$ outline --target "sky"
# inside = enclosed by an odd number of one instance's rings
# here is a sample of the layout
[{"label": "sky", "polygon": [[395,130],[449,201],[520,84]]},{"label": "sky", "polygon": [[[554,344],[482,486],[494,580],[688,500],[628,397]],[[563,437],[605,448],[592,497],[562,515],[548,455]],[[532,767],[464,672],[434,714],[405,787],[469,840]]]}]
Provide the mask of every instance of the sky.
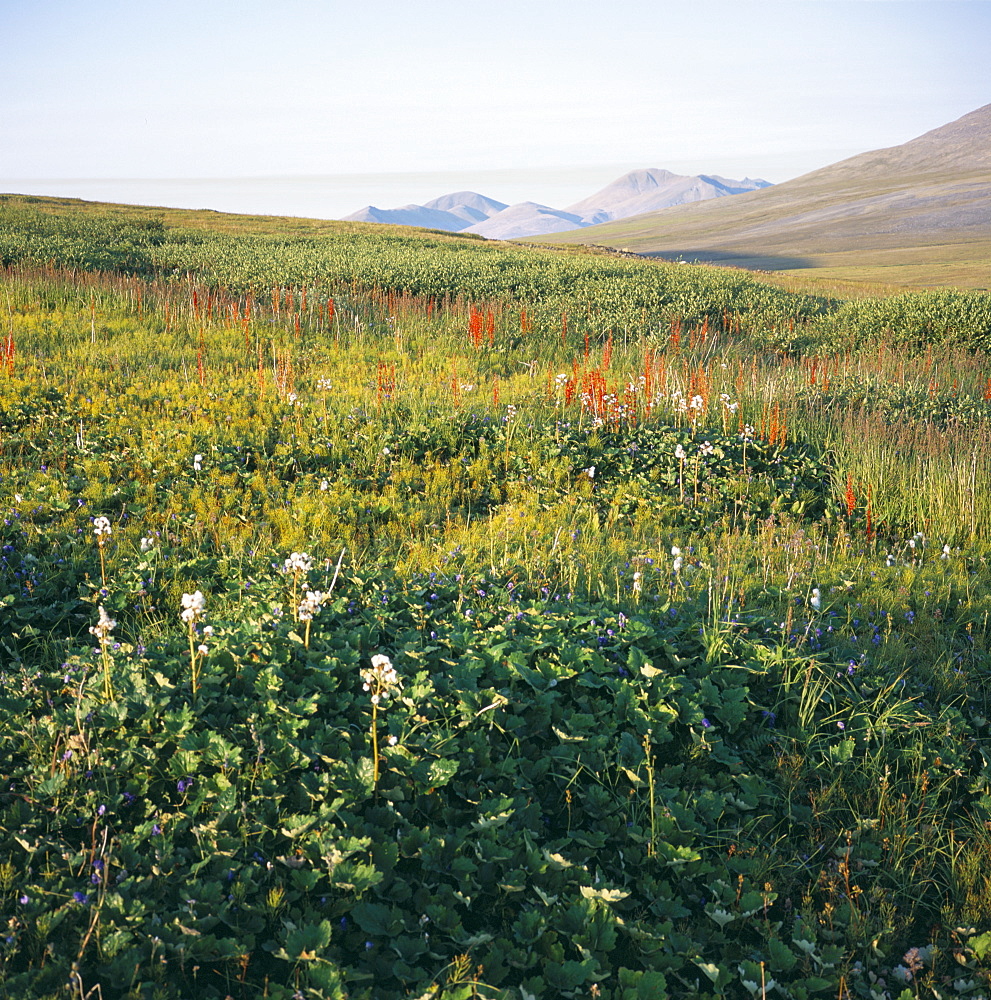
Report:
[{"label": "sky", "polygon": [[991,36],[991,0],[405,0],[0,0],[0,191],[63,195],[131,203],[336,218],[370,204],[391,208],[467,188],[509,203],[532,199],[561,209],[631,169],[653,167],[782,181],[866,150],[899,144],[991,102],[986,50]]}]

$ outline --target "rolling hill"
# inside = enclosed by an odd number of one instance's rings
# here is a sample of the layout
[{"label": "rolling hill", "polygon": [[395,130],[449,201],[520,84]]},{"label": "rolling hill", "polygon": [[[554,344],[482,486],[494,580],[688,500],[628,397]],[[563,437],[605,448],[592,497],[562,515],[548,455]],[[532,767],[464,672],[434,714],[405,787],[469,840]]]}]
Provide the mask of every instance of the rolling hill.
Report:
[{"label": "rolling hill", "polygon": [[[632,250],[642,254],[774,270],[820,267],[840,269],[866,268],[873,279],[888,269],[918,271],[919,284],[955,283],[987,288],[991,281],[991,103],[904,144],[861,154],[787,182],[738,196],[689,204],[544,238],[544,242],[597,244]],[[939,280],[945,270],[954,272],[952,281]]]},{"label": "rolling hill", "polygon": [[413,204],[385,210],[369,205],[344,220],[420,226],[479,235],[489,239],[509,240],[583,228],[595,224],[685,203],[722,197],[769,186],[767,181],[746,179],[740,181],[705,175],[686,176],[653,168],[629,172],[594,194],[563,210],[528,201],[509,206],[473,192],[460,192],[440,197],[421,206]]}]

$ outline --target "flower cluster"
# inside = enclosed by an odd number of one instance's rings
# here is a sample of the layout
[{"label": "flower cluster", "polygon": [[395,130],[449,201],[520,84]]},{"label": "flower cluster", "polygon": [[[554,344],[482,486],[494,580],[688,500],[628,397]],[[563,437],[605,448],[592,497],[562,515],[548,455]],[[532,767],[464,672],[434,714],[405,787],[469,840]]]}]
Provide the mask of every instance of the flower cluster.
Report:
[{"label": "flower cluster", "polygon": [[383,654],[375,654],[371,660],[371,667],[361,670],[361,678],[363,682],[363,690],[371,693],[371,700],[373,705],[378,705],[382,701],[401,689],[402,684],[389,657]]},{"label": "flower cluster", "polygon": [[308,554],[304,552],[293,552],[285,561],[283,567],[283,572],[287,574],[307,573],[312,567],[312,557]]},{"label": "flower cluster", "polygon": [[184,593],[182,597],[182,606],[181,619],[192,627],[195,623],[205,612],[205,598],[201,591],[197,590],[192,594]]},{"label": "flower cluster", "polygon": [[102,546],[104,536],[110,536],[112,532],[109,520],[104,516],[98,516],[93,520],[94,528],[94,533],[97,537],[98,544]]},{"label": "flower cluster", "polygon": [[304,622],[311,621],[319,611],[325,595],[319,591],[306,591],[304,598],[299,602],[298,609],[298,620]]},{"label": "flower cluster", "polygon": [[101,647],[105,647],[109,644],[110,638],[110,633],[116,626],[116,621],[110,618],[103,605],[99,605],[99,618],[97,624],[89,628],[89,632],[95,636]]}]

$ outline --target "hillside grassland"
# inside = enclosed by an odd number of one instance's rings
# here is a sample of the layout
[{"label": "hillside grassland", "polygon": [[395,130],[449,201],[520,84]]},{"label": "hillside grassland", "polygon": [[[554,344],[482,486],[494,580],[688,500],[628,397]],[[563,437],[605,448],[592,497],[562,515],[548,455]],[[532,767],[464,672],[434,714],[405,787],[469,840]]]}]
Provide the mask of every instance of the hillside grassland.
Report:
[{"label": "hillside grassland", "polygon": [[0,998],[570,999],[987,997],[991,980],[991,707],[988,625],[991,612],[991,295],[954,289],[869,295],[864,285],[793,285],[734,270],[497,244],[393,227],[246,218],[8,196],[0,197],[0,776]]}]

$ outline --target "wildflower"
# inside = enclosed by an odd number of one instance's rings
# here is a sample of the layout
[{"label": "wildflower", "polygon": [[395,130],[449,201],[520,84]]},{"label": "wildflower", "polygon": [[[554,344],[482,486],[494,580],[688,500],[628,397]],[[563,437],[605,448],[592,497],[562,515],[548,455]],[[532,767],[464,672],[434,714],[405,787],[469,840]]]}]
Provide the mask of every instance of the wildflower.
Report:
[{"label": "wildflower", "polygon": [[104,516],[98,516],[93,520],[94,528],[94,533],[97,537],[98,541],[102,546],[102,537],[111,535],[112,532],[109,520]]},{"label": "wildflower", "polygon": [[941,559],[948,559],[950,555],[951,550],[948,543],[942,547]]},{"label": "wildflower", "polygon": [[198,453],[194,455],[193,464],[193,471],[201,471],[202,467],[202,462],[203,458],[202,454]]},{"label": "wildflower", "polygon": [[205,610],[205,598],[201,591],[197,590],[193,594],[185,593],[182,596],[182,606],[181,619],[192,627],[196,620],[204,614]]},{"label": "wildflower", "polygon": [[752,425],[746,424],[743,431],[741,436],[745,439],[752,439],[755,433],[755,429]]},{"label": "wildflower", "polygon": [[110,633],[116,626],[117,622],[109,617],[104,607],[100,604],[99,609],[99,619],[96,625],[89,628],[89,632],[95,636],[101,647],[106,647],[109,642]]},{"label": "wildflower", "polygon": [[633,575],[632,591],[636,595],[640,594],[642,589],[642,573],[639,571],[635,571]]},{"label": "wildflower", "polygon": [[317,388],[322,391],[329,391],[332,387],[332,383],[330,379],[322,378],[317,381]]},{"label": "wildflower", "polygon": [[686,457],[686,453],[682,445],[678,444],[675,449],[674,453],[676,458],[683,461]]},{"label": "wildflower", "polygon": [[311,621],[316,614],[318,613],[324,598],[324,594],[319,591],[307,591],[304,598],[300,602],[298,608],[298,617],[299,621]]},{"label": "wildflower", "polygon": [[704,456],[708,456],[712,455],[714,451],[714,447],[709,441],[705,441],[700,447],[700,453]]},{"label": "wildflower", "polygon": [[140,551],[144,553],[149,551],[154,547],[155,539],[150,536],[141,537],[140,544]]},{"label": "wildflower", "polygon": [[284,562],[283,573],[307,573],[312,567],[312,557],[308,554],[304,552],[293,552]]},{"label": "wildflower", "polygon": [[205,656],[209,651],[207,644],[201,644],[197,647],[197,651],[201,656]]},{"label": "wildflower", "polygon": [[596,467],[593,465],[584,470],[586,474],[591,480],[595,477]]},{"label": "wildflower", "polygon": [[701,719],[701,724],[705,730],[706,729],[711,728],[711,722],[706,718]]},{"label": "wildflower", "polygon": [[816,611],[821,610],[821,596],[819,588],[813,588],[809,602],[810,606]]},{"label": "wildflower", "polygon": [[322,479],[319,487],[321,491],[325,491],[329,489],[329,484],[327,479]]},{"label": "wildflower", "polygon": [[371,692],[373,704],[379,704],[382,696],[388,697],[392,692],[401,688],[401,682],[389,657],[384,654],[375,654],[371,660],[371,669],[365,669],[361,671],[361,678],[363,682],[363,690]]}]

